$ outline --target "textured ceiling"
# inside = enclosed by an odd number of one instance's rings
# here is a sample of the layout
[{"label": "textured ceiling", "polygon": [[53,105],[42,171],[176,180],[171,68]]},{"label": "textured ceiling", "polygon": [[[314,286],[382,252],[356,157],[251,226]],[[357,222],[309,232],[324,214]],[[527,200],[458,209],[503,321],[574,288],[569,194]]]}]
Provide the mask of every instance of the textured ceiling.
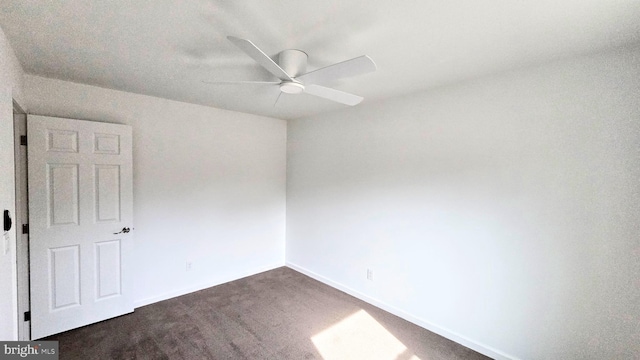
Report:
[{"label": "textured ceiling", "polygon": [[286,119],[297,118],[340,109],[346,106],[308,95],[283,95],[274,107],[279,91],[277,87],[210,85],[201,81],[248,80],[275,80],[272,76],[227,40],[227,34],[249,39],[271,56],[287,48],[301,49],[309,55],[308,71],[365,54],[376,62],[378,71],[324,85],[363,96],[364,103],[445,85],[493,73],[640,42],[640,0],[548,0],[526,1],[503,0],[363,1],[271,0],[229,1],[197,0],[181,2],[165,0],[66,0],[3,0],[0,4],[0,23],[26,72],[37,75],[244,112]]}]

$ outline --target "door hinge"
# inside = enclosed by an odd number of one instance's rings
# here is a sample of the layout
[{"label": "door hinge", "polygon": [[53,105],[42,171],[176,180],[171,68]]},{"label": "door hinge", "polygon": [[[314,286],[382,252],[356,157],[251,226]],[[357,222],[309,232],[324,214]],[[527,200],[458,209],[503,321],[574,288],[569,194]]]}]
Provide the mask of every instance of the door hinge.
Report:
[{"label": "door hinge", "polygon": [[27,144],[27,136],[25,135],[21,135],[20,138],[20,145],[26,146]]},{"label": "door hinge", "polygon": [[31,315],[30,311],[26,311],[28,312],[24,312],[24,319],[25,323],[26,321],[30,321],[31,319]]},{"label": "door hinge", "polygon": [[29,224],[22,224],[22,234],[29,234]]}]

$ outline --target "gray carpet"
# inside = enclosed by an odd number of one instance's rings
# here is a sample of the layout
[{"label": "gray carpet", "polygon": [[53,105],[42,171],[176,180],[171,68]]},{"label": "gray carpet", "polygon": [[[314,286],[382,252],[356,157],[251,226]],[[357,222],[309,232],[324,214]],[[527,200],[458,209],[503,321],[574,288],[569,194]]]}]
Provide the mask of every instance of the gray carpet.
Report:
[{"label": "gray carpet", "polygon": [[45,340],[59,340],[60,359],[325,359],[386,359],[393,360],[488,359],[482,355],[288,268],[283,267],[246,278],[136,309],[134,313],[52,336]]}]

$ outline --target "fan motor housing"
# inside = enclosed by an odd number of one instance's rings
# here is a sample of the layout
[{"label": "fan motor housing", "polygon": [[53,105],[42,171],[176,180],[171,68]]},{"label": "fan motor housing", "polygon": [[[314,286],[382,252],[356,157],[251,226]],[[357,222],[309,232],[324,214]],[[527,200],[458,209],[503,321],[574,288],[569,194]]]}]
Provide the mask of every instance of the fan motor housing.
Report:
[{"label": "fan motor housing", "polygon": [[306,53],[300,50],[294,49],[288,49],[280,52],[278,58],[278,64],[289,76],[294,77],[298,76],[306,72],[307,60],[308,57]]}]

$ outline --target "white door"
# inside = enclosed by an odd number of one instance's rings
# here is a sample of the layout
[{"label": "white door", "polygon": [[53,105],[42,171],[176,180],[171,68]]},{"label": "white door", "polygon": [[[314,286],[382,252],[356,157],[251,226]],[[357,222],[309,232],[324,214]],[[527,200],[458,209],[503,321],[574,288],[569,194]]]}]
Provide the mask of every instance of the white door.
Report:
[{"label": "white door", "polygon": [[131,232],[120,232],[125,228],[132,228],[132,139],[131,126],[29,115],[27,121],[30,260],[31,316],[32,340],[128,313],[133,311],[131,260],[133,241]]}]

